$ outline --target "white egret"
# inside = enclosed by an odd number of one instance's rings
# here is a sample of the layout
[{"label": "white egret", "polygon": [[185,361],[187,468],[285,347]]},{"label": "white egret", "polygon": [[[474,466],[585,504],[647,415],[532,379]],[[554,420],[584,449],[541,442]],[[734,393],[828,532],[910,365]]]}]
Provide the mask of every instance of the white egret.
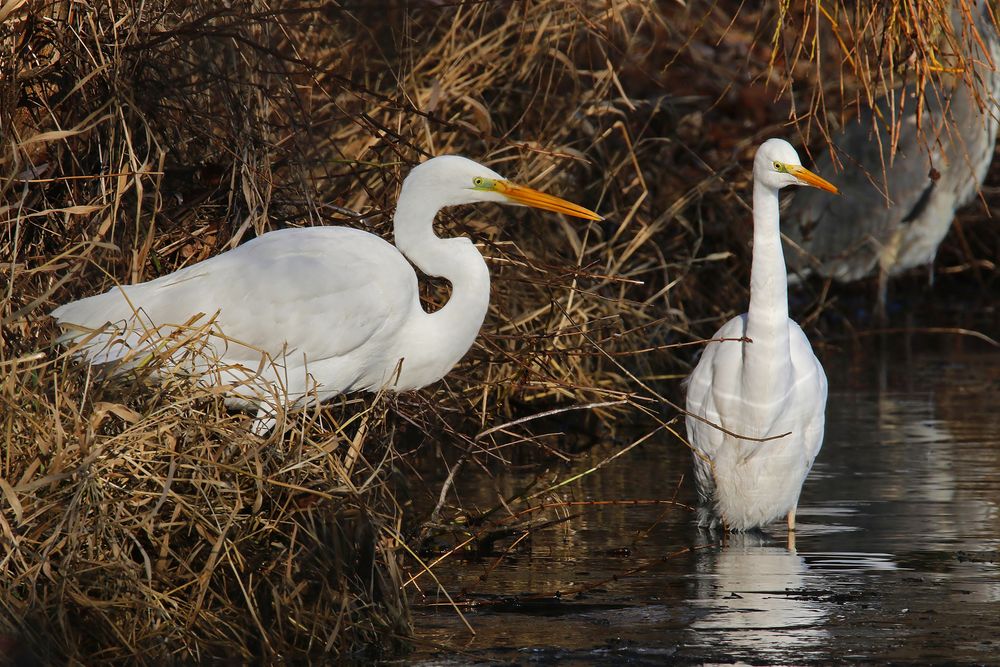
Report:
[{"label": "white egret", "polygon": [[[66,332],[61,340],[78,343],[78,351],[92,363],[119,362],[121,367],[136,366],[151,353],[166,354],[170,365],[197,374],[202,382],[226,385],[228,406],[259,409],[252,430],[261,436],[271,430],[279,406],[292,407],[347,392],[419,389],[442,378],[470,349],[484,320],[491,292],[487,263],[468,237],[438,238],[432,225],[440,208],[482,201],[524,205],[592,220],[602,220],[596,213],[554,196],[511,183],[492,170],[460,156],[440,156],[413,168],[402,184],[394,220],[395,247],[376,235],[345,227],[290,228],[266,233],[232,250],[142,284],[115,287],[105,293],[68,303],[51,312]],[[407,259],[426,274],[446,278],[453,288],[448,302],[434,313],[426,313],[420,305],[417,276]],[[196,353],[178,343],[199,327],[211,330]]]},{"label": "white egret", "polygon": [[[954,6],[951,20],[958,33],[966,10],[973,17],[962,39],[963,56],[981,87],[978,91],[960,76],[941,75],[941,80],[928,83],[921,117],[916,112],[914,84],[881,100],[874,109],[863,109],[832,141],[846,167],[841,188],[845,196],[831,199],[811,190],[796,194],[785,213],[789,268],[802,277],[813,274],[847,284],[878,273],[878,313],[883,319],[888,278],[919,266],[932,265],[940,244],[950,229],[956,210],[974,200],[991,164],[1000,120],[1000,36],[994,23],[989,3],[983,1]],[[822,173],[833,167],[829,153],[824,151],[815,162]],[[888,141],[891,132],[898,132],[895,148]],[[876,123],[882,128],[882,141],[875,134]],[[898,130],[889,130],[898,117]]]},{"label": "white egret", "polygon": [[700,520],[704,526],[720,522],[730,530],[742,531],[761,527],[782,516],[787,516],[789,530],[794,530],[796,509],[801,488],[822,443],[827,395],[826,375],[801,328],[788,317],[787,280],[779,230],[779,189],[789,185],[808,185],[837,193],[833,185],[801,166],[797,153],[787,141],[772,138],[761,145],[755,156],[753,172],[753,249],[749,310],[726,323],[714,336],[724,341],[709,343],[688,382],[686,404],[688,438],[694,454],[695,477],[702,505]]}]

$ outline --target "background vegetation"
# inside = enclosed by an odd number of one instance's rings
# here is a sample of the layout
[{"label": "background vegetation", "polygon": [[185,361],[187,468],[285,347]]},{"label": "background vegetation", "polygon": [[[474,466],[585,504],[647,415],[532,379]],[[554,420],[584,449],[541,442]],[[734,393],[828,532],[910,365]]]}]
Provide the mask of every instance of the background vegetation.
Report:
[{"label": "background vegetation", "polygon": [[[309,655],[377,654],[396,649],[409,631],[402,572],[421,572],[419,548],[428,534],[466,518],[437,480],[423,480],[411,464],[415,452],[439,460],[443,479],[463,465],[495,466],[523,457],[564,456],[641,418],[657,428],[672,428],[680,383],[700,340],[745,306],[748,269],[748,165],[757,143],[781,135],[814,152],[853,109],[892,87],[938,75],[951,55],[945,0],[851,3],[777,0],[756,11],[742,3],[605,1],[268,3],[258,0],[218,2],[14,2],[0,3],[0,212],[0,546],[0,653],[42,655],[45,662],[247,660],[289,661]],[[413,395],[354,396],[295,415],[287,430],[262,441],[246,433],[249,416],[225,411],[218,394],[181,383],[159,386],[82,367],[53,346],[52,306],[120,284],[146,280],[224,251],[253,236],[284,226],[347,224],[390,238],[395,194],[409,168],[429,156],[454,152],[473,157],[510,177],[599,210],[608,220],[595,226],[512,209],[449,210],[439,218],[443,233],[469,235],[479,243],[494,276],[493,303],[477,346],[446,380]],[[978,231],[943,253],[959,273],[997,254],[996,234]],[[809,323],[839,307],[824,285],[813,285],[795,308]],[[441,494],[431,518],[404,513],[410,493]],[[448,285],[427,282],[428,309],[447,299]]]}]

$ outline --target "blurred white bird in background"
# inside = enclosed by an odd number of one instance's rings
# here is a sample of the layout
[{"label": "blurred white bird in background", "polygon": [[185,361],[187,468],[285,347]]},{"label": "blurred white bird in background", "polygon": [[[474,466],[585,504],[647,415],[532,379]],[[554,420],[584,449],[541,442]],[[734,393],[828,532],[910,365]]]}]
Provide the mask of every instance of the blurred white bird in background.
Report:
[{"label": "blurred white bird in background", "polygon": [[[877,272],[879,279],[877,313],[884,319],[888,278],[916,267],[933,264],[938,247],[950,229],[956,210],[974,199],[992,162],[1000,114],[1000,39],[987,2],[968,0],[972,21],[966,26],[961,6],[952,9],[952,20],[964,59],[979,90],[961,76],[943,74],[940,81],[927,83],[923,113],[918,119],[914,85],[896,92],[872,109],[864,109],[832,142],[844,167],[841,189],[845,197],[831,198],[814,191],[802,191],[793,197],[784,215],[790,271],[803,277],[813,274],[845,283],[860,280]],[[816,161],[816,168],[825,174],[833,169],[833,159],[825,150]],[[898,119],[898,144],[893,151],[891,124]]]},{"label": "blurred white bird in background", "polygon": [[[487,262],[467,237],[438,238],[432,225],[440,208],[476,202],[494,202],[530,206],[591,220],[603,219],[595,213],[568,201],[511,183],[492,170],[460,156],[440,156],[415,167],[403,182],[394,219],[395,246],[372,234],[345,227],[290,228],[266,233],[232,250],[148,282],[121,287],[57,307],[52,313],[65,332],[62,339],[93,364],[119,362],[119,370],[140,365],[152,355],[167,356],[167,365],[198,376],[204,383],[227,385],[227,406],[259,409],[252,430],[262,436],[272,429],[280,407],[291,407],[353,391],[413,390],[442,379],[471,347],[484,320],[491,292]],[[426,274],[446,278],[453,288],[448,302],[436,312],[426,313],[420,304],[417,275],[407,259]]]},{"label": "blurred white bird in background", "polygon": [[688,382],[686,427],[694,458],[695,477],[701,502],[700,523],[711,527],[720,522],[729,530],[743,531],[761,527],[785,515],[790,530],[794,530],[796,509],[802,485],[822,444],[827,394],[826,375],[802,329],[788,317],[787,280],[779,229],[779,189],[789,185],[806,185],[837,193],[835,186],[802,167],[795,149],[784,140],[771,139],[762,144],[755,155],[753,174],[753,248],[749,310],[726,323],[713,337],[725,341],[709,343]]}]

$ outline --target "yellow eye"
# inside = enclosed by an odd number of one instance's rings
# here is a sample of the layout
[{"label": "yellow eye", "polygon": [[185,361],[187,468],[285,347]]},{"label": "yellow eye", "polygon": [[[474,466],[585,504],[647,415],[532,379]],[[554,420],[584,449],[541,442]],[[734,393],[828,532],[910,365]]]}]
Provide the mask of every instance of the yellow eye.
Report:
[{"label": "yellow eye", "polygon": [[773,166],[776,171],[783,172],[785,171],[785,169],[781,162],[775,161],[773,164]]},{"label": "yellow eye", "polygon": [[474,178],[473,179],[473,183],[474,187],[479,188],[483,187],[485,183],[485,179],[481,177],[476,177]]}]

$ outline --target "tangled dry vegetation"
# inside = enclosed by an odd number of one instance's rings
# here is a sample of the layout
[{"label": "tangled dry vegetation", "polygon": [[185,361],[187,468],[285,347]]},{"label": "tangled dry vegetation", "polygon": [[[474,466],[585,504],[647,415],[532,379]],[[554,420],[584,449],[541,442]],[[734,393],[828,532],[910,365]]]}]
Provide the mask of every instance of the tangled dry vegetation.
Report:
[{"label": "tangled dry vegetation", "polygon": [[[0,653],[42,655],[44,662],[250,660],[280,661],[320,655],[375,655],[398,646],[409,630],[401,564],[417,571],[410,517],[404,517],[409,451],[502,466],[514,453],[567,450],[566,422],[518,419],[555,408],[586,406],[588,432],[643,418],[669,422],[677,413],[667,404],[695,349],[672,346],[697,341],[744,304],[747,248],[746,163],[762,137],[791,134],[790,117],[807,138],[837,122],[842,106],[899,77],[934,74],[913,44],[932,43],[878,12],[883,4],[940,15],[944,2],[866,3],[850,12],[833,3],[782,1],[757,14],[735,3],[660,3],[545,0],[517,3],[343,3],[270,5],[262,0],[118,2],[2,2],[0,305],[0,457]],[[606,215],[608,222],[587,226],[547,216],[482,208],[445,212],[440,226],[479,241],[495,278],[491,309],[478,344],[447,379],[414,395],[355,397],[297,414],[285,432],[262,441],[245,432],[249,416],[226,412],[217,394],[183,381],[158,386],[82,367],[52,346],[55,331],[47,313],[54,305],[122,283],[146,280],[218,253],[267,230],[293,225],[348,224],[388,237],[395,194],[409,167],[432,154],[467,154],[520,181],[571,198]],[[429,282],[425,294],[429,309],[447,298],[447,286]],[[916,52],[911,65],[886,68]]]}]

